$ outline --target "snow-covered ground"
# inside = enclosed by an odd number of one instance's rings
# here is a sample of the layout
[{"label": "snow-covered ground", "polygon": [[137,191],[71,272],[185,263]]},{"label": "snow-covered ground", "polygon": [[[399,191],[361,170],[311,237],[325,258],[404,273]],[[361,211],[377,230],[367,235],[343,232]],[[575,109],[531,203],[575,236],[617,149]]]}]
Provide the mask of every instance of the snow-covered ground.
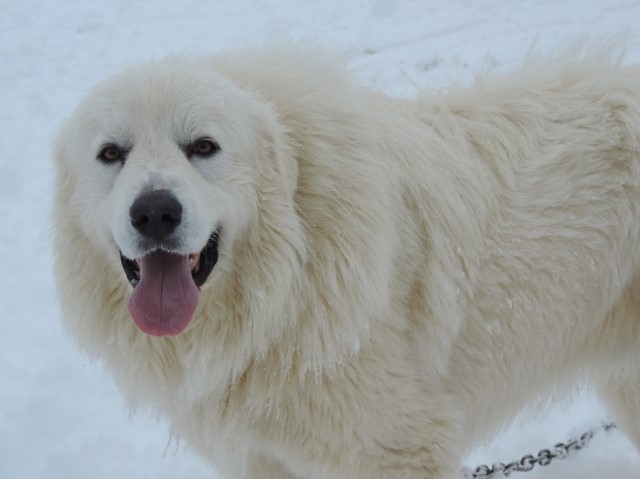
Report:
[{"label": "snow-covered ground", "polygon": [[[78,353],[61,328],[51,275],[49,210],[52,174],[50,144],[60,123],[92,84],[129,64],[175,52],[201,54],[268,41],[303,41],[350,50],[354,56],[352,64],[360,81],[393,94],[410,95],[421,87],[441,87],[452,81],[469,82],[477,71],[489,65],[503,70],[517,65],[535,39],[542,50],[574,38],[598,39],[621,32],[630,35],[628,62],[640,62],[640,38],[635,31],[640,22],[640,2],[626,0],[233,0],[93,0],[0,0],[0,285],[0,479],[217,478],[215,472],[169,436],[165,423],[144,415],[130,416],[113,384],[100,366]],[[556,407],[538,418],[523,420],[490,445],[468,457],[468,463],[507,461],[575,435],[607,415],[587,393],[565,408]],[[513,477],[531,479],[628,479],[640,477],[640,457],[619,431],[597,437],[590,448],[565,462]]]}]

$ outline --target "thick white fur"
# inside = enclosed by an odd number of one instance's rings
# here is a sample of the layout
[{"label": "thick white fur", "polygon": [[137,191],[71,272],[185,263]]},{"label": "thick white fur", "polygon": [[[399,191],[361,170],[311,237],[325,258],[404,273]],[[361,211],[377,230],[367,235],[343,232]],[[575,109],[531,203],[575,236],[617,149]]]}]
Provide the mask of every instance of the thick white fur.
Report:
[{"label": "thick white fur", "polygon": [[[622,428],[640,448],[640,71],[600,55],[528,63],[514,74],[480,79],[475,87],[399,101],[350,83],[344,71],[320,53],[267,49],[202,60],[176,58],[134,67],[95,89],[72,116],[59,137],[56,156],[55,270],[65,321],[82,348],[103,359],[132,406],[149,406],[169,419],[176,433],[233,477],[252,479],[447,479],[457,477],[460,456],[508,422],[525,404],[567,391],[585,377],[595,382]],[[151,338],[138,330],[125,309],[131,288],[119,263],[118,249],[136,255],[127,215],[133,198],[146,186],[172,188],[185,206],[184,241],[197,252],[216,223],[223,226],[219,262],[202,290],[198,310],[187,330],[175,338]],[[216,138],[222,150],[214,159],[189,162],[176,145],[179,138],[205,134]],[[105,140],[127,141],[133,148],[124,166],[100,164],[95,153]]]}]

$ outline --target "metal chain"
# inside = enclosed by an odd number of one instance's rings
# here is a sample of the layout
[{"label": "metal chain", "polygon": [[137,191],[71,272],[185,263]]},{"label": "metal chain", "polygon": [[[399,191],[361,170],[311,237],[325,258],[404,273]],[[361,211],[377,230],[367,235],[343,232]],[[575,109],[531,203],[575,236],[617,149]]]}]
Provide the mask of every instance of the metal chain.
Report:
[{"label": "metal chain", "polygon": [[474,469],[466,468],[462,470],[464,479],[492,479],[495,474],[502,473],[504,477],[509,477],[512,472],[527,472],[532,470],[536,465],[543,466],[547,466],[555,459],[560,460],[565,459],[574,453],[588,446],[596,433],[603,431],[608,431],[617,427],[614,423],[604,423],[597,427],[593,428],[584,433],[578,438],[573,438],[564,443],[559,443],[553,446],[553,449],[543,449],[539,451],[537,457],[530,455],[526,455],[518,461],[514,461],[507,464],[501,463],[496,463],[490,466],[486,465],[480,465]]}]

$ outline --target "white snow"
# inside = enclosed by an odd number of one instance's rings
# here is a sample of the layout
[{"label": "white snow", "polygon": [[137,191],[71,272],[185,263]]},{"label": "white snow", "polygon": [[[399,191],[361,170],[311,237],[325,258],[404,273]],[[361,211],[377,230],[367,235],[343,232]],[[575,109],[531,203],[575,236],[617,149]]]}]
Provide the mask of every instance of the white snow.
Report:
[{"label": "white snow", "polygon": [[[216,478],[211,468],[169,437],[166,423],[141,414],[132,419],[102,366],[78,352],[61,328],[51,275],[49,208],[52,187],[51,142],[61,121],[93,84],[127,65],[172,53],[206,54],[224,49],[270,41],[305,41],[347,50],[353,54],[352,65],[360,81],[392,94],[410,95],[422,87],[440,88],[452,81],[467,82],[483,67],[506,69],[516,66],[535,39],[540,50],[578,38],[596,40],[621,32],[629,35],[629,62],[640,62],[640,43],[635,29],[640,22],[640,2],[627,0],[350,0],[232,0],[228,1],[76,0],[0,0],[0,230],[0,324],[0,479],[9,479]],[[470,455],[468,463],[508,461],[576,435],[607,416],[596,401],[585,393],[570,405],[556,407],[536,419],[522,420],[489,446]],[[640,477],[640,457],[620,431],[598,436],[587,450],[568,460],[527,474],[513,474],[516,479],[604,478],[627,479]]]}]

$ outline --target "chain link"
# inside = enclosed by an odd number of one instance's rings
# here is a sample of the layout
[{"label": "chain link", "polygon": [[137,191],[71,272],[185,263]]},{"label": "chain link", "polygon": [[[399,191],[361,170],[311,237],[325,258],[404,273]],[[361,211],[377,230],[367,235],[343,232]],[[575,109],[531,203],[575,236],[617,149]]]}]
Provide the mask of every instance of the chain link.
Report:
[{"label": "chain link", "polygon": [[608,431],[617,427],[614,423],[603,423],[599,427],[593,428],[583,434],[578,438],[573,438],[564,443],[558,443],[553,446],[553,449],[543,449],[539,451],[537,456],[530,455],[526,455],[518,461],[514,461],[507,464],[499,462],[490,466],[486,465],[480,465],[474,469],[466,468],[462,470],[464,479],[494,479],[494,475],[501,473],[504,477],[508,477],[514,472],[527,472],[532,470],[536,465],[543,466],[549,465],[552,461],[565,459],[574,453],[588,446],[596,433],[603,431]]}]

